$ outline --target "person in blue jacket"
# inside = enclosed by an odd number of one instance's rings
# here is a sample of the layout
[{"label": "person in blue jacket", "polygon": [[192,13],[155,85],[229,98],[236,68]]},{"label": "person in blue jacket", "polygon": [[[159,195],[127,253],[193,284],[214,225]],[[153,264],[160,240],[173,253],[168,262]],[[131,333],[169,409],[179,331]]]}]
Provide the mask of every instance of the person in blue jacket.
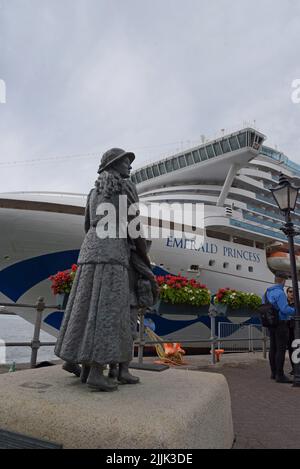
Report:
[{"label": "person in blue jacket", "polygon": [[295,308],[289,306],[284,289],[285,284],[288,274],[284,272],[276,272],[275,277],[274,285],[268,288],[266,292],[267,300],[277,309],[279,316],[279,322],[277,326],[269,328],[270,338],[270,343],[269,358],[271,370],[271,379],[273,379],[280,383],[289,383],[293,382],[284,374],[284,367],[286,351],[288,346],[289,334],[289,321],[291,317],[295,315]]}]

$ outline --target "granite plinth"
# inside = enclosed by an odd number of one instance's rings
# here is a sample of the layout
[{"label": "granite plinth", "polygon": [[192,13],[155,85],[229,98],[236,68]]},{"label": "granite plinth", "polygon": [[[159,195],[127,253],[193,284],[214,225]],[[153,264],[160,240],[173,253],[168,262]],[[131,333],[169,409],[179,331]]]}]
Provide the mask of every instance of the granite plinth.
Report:
[{"label": "granite plinth", "polygon": [[219,374],[171,369],[158,373],[134,370],[134,374],[140,377],[141,383],[137,385],[120,385],[117,391],[106,393],[92,391],[77,378],[64,371],[58,366],[7,373],[0,376],[0,429],[15,432],[61,444],[66,448],[108,448],[112,449],[173,448],[183,449],[204,448],[231,448],[234,439],[229,389],[225,378]]}]

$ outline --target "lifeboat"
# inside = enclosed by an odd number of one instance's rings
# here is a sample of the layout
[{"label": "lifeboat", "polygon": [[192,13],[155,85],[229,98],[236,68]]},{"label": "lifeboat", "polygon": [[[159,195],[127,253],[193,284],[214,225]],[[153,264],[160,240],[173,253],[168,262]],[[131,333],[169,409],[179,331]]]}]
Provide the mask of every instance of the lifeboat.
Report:
[{"label": "lifeboat", "polygon": [[[290,258],[289,254],[288,252],[280,251],[277,251],[270,253],[267,258],[268,267],[273,271],[280,271],[289,272],[291,271]],[[300,255],[296,255],[296,266],[298,271],[300,271]]]}]

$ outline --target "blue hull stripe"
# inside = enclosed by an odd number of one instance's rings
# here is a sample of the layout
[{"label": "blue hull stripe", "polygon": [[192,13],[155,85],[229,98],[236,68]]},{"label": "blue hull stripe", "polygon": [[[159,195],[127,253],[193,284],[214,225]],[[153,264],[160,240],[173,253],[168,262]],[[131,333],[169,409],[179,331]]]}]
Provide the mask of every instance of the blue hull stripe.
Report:
[{"label": "blue hull stripe", "polygon": [[[69,269],[72,264],[77,262],[79,250],[66,251],[47,254],[22,261],[5,268],[0,273],[0,291],[10,299],[15,302],[29,290],[37,284],[47,279],[52,275],[59,271]],[[155,331],[158,335],[163,336],[175,332],[199,322],[210,329],[210,318],[207,316],[202,316],[193,320],[170,320],[154,314],[147,314],[146,317],[152,320],[155,324]],[[63,312],[57,311],[49,314],[43,321],[59,331],[63,316]],[[153,272],[157,275],[166,275],[170,273],[160,266],[155,266]],[[257,318],[251,318],[243,323],[244,325],[253,324],[261,324]],[[216,318],[216,329],[219,322],[224,322],[231,323],[230,319],[224,317]],[[50,289],[50,281],[49,283],[49,291]]]},{"label": "blue hull stripe", "polygon": [[58,271],[69,269],[72,264],[77,262],[79,250],[71,250],[68,251],[53,253],[36,257],[19,262],[8,267],[0,271],[0,291],[14,302],[17,302],[20,297],[39,282],[45,280]]},{"label": "blue hull stripe", "polygon": [[[202,316],[194,320],[170,320],[155,314],[146,314],[145,317],[151,319],[155,324],[155,333],[160,336],[164,336],[182,329],[197,323],[200,323],[204,325],[208,328],[210,328],[210,320],[209,316]],[[219,322],[231,324],[232,322],[229,318],[225,317],[217,317],[215,322],[216,326],[215,335],[217,335],[218,330],[218,326]],[[257,317],[253,317],[240,324],[242,324],[246,326],[251,324],[256,325],[262,325]],[[230,333],[225,336],[226,338],[232,334]]]},{"label": "blue hull stripe", "polygon": [[53,312],[48,315],[44,320],[45,323],[49,325],[58,330],[60,329],[63,318],[63,315],[64,313],[60,311],[56,311],[58,312]]},{"label": "blue hull stripe", "polygon": [[[202,316],[194,320],[190,320],[186,321],[182,320],[170,320],[154,314],[146,314],[145,318],[151,319],[155,325],[155,332],[160,336],[164,336],[180,330],[197,323],[201,323],[210,329],[210,318],[207,316]],[[60,329],[61,324],[63,317],[63,312],[52,312],[45,318],[44,322],[49,325],[58,330]],[[221,317],[216,319],[216,326],[215,335],[217,335],[218,329],[218,323],[221,322],[231,324],[232,322],[229,318]],[[250,324],[259,326],[260,324],[258,318],[251,318],[241,324],[246,325],[250,325]],[[230,334],[224,335],[224,337],[228,337],[232,334],[228,333]]]}]

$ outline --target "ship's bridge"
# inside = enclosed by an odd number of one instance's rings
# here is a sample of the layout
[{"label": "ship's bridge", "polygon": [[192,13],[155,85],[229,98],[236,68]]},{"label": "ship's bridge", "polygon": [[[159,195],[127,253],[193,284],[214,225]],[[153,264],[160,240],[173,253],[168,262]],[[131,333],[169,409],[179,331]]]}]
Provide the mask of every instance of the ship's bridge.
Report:
[{"label": "ship's bridge", "polygon": [[137,185],[138,192],[141,193],[148,189],[153,189],[164,186],[168,186],[184,182],[188,184],[202,180],[213,180],[217,182],[223,182],[230,170],[233,166],[240,167],[245,165],[259,154],[263,143],[266,137],[261,133],[251,128],[247,128],[242,130],[193,148],[189,150],[148,165],[132,173],[132,181]]}]

